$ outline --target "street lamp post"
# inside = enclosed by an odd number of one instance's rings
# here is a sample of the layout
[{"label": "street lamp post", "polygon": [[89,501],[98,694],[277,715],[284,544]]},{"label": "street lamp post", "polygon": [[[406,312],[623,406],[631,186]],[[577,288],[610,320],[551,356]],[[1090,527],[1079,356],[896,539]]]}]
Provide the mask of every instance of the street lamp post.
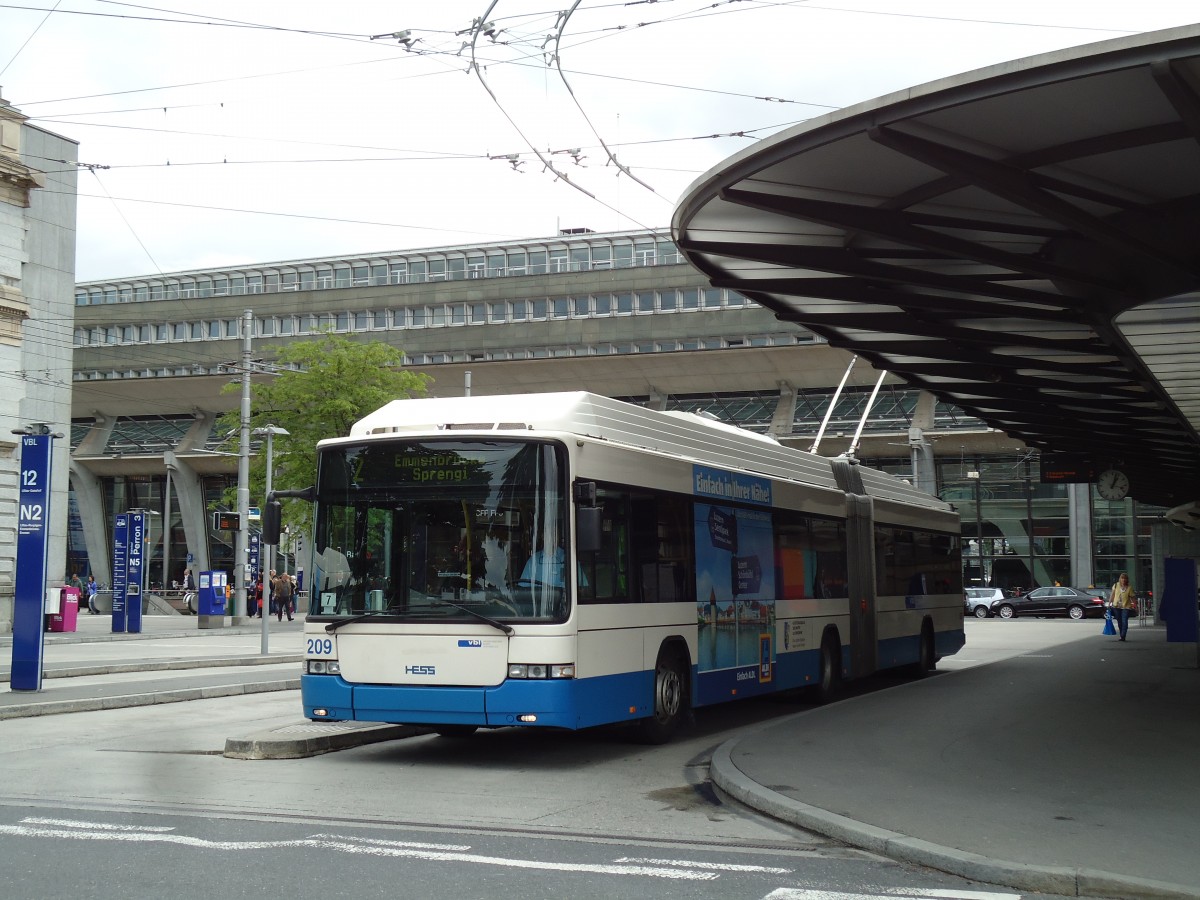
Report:
[{"label": "street lamp post", "polygon": [[[271,424],[253,430],[255,436],[266,436],[267,444],[264,506],[270,498],[273,488],[273,436],[278,435],[286,435],[290,433],[284,428]],[[261,621],[261,654],[268,655],[268,633],[269,607],[265,607],[260,611]],[[262,552],[266,562],[264,567],[268,574],[274,567],[276,547],[272,545],[265,545]],[[269,595],[270,585],[264,579],[264,601]]]},{"label": "street lamp post", "polygon": [[248,536],[249,502],[249,452],[251,400],[251,366],[253,315],[252,310],[244,310],[242,328],[241,404],[240,412],[238,478],[237,485],[237,503],[238,529],[236,533],[234,568],[235,581],[234,602],[234,616],[245,610],[249,615],[249,547]]}]

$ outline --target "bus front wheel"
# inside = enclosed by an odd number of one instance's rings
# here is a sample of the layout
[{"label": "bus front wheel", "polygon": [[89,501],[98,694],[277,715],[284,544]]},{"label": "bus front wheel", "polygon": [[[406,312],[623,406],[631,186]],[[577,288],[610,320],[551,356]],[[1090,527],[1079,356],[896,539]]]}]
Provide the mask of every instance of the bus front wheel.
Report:
[{"label": "bus front wheel", "polygon": [[660,653],[654,672],[653,714],[640,722],[639,735],[643,743],[654,744],[666,743],[678,729],[688,711],[688,684],[687,669],[677,653],[665,650]]},{"label": "bus front wheel", "polygon": [[443,725],[434,727],[433,731],[441,737],[459,739],[468,738],[474,735],[477,730],[477,726],[467,725]]}]

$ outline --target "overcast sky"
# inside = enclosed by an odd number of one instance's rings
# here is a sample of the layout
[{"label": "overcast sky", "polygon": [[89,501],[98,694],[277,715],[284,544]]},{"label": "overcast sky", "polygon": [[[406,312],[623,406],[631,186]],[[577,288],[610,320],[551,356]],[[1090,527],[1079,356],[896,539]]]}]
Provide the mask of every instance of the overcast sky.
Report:
[{"label": "overcast sky", "polygon": [[[668,225],[675,203],[694,178],[752,142],[798,122],[899,89],[1034,54],[1198,21],[1197,0],[1005,0],[791,0],[644,0],[635,3],[600,0],[425,0],[162,0],[164,7],[97,0],[12,0],[0,6],[0,83],[3,97],[40,126],[80,143],[77,275],[82,280],[258,262],[547,236],[572,226],[604,231]],[[485,13],[491,37],[471,28]],[[380,37],[406,30],[409,42]]]}]

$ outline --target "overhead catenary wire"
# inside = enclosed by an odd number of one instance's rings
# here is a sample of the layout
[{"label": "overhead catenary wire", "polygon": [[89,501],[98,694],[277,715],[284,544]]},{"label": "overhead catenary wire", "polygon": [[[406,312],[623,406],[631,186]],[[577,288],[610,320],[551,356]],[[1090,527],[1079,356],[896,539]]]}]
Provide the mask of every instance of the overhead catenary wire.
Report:
[{"label": "overhead catenary wire", "polygon": [[[700,5],[694,5],[692,9],[679,12],[679,7],[686,5],[682,2],[672,4],[672,15],[659,18],[645,23],[639,22],[637,27],[642,27],[646,24],[670,25],[688,16],[700,17],[710,15],[739,15],[767,8],[793,7],[797,9],[811,8],[811,4],[773,3],[716,3]],[[522,38],[511,30],[511,24],[518,21],[536,23],[536,14],[519,17],[498,17],[497,24],[510,30],[505,39],[512,37],[513,41],[510,47],[513,52],[497,53],[476,52],[476,63],[485,68],[489,65],[495,66],[500,65],[527,65],[528,59],[515,60],[510,57],[522,52],[525,45]],[[620,32],[629,33],[629,27],[614,26],[608,22],[604,22],[605,27],[592,32],[584,32],[574,31],[569,35],[564,34],[560,42],[561,53],[557,65],[573,78],[577,73],[571,68],[563,65],[563,57],[582,44],[577,38],[590,34],[594,37],[605,35],[616,37]],[[360,39],[365,35],[354,35],[350,32],[323,32],[316,29],[297,28],[293,29],[282,26],[277,27],[270,23],[261,23],[257,22],[241,23],[236,20],[228,20],[230,24],[246,24],[261,32],[265,26],[277,30],[282,33],[293,32],[299,35],[306,35],[318,38],[343,34],[349,34]],[[423,31],[427,37],[433,36],[431,43],[433,51],[428,58],[447,60],[451,52],[450,46],[441,41],[441,37],[450,38],[453,33],[447,30],[429,29]],[[666,82],[649,79],[631,79],[627,76],[621,76],[593,73],[581,73],[578,77],[610,77],[685,90],[696,90],[694,85],[670,84]],[[595,11],[642,6],[647,14],[653,8],[662,9],[656,4],[636,4],[622,3],[600,4],[584,7],[577,3],[575,5],[581,10]],[[997,22],[997,20],[975,20],[960,16],[958,17],[928,17],[935,19],[951,19],[955,21],[974,22],[987,22],[991,24],[1012,25],[1024,24],[1017,22]],[[588,188],[594,200],[598,192],[602,197],[604,192],[599,190],[593,185],[581,180],[584,176],[575,174],[572,186],[576,186],[576,182]],[[186,12],[180,13],[169,9],[165,14],[174,17],[180,17],[214,19],[214,17]],[[113,2],[110,6],[125,6],[131,9],[145,9],[158,12],[158,8],[133,4],[121,4]],[[748,130],[723,132],[723,136],[751,137],[752,130]],[[748,93],[744,96],[763,101],[776,102],[782,99],[764,96],[760,94],[752,95]],[[664,168],[639,165],[638,171],[672,171]],[[404,57],[398,56],[390,56],[383,59],[371,60],[370,62],[389,63]],[[632,145],[637,142],[629,142],[629,144],[609,144],[617,154],[621,152],[618,148]],[[359,60],[342,66],[332,67],[349,69],[350,66],[362,65],[363,61]],[[540,140],[537,145],[542,152],[553,153],[549,146],[544,146]],[[441,73],[422,73],[415,75],[410,73],[404,77],[425,77],[429,74],[443,74]],[[855,10],[856,14],[874,14],[871,10]],[[107,164],[121,165],[119,160],[103,160]],[[280,160],[279,165],[292,164],[298,161]],[[188,160],[186,165],[200,165],[205,163]],[[242,139],[237,135],[228,135],[226,139]],[[819,104],[832,108],[843,104]],[[291,72],[306,72],[310,69],[296,69]],[[330,217],[330,221],[339,221],[341,217]],[[485,57],[494,57],[490,62],[485,62]],[[498,8],[496,4],[491,4],[493,12]],[[1041,25],[1041,23],[1030,23],[1043,27],[1055,27]],[[1115,33],[1125,33],[1115,29],[1109,29]],[[247,161],[238,160],[238,164],[247,164]],[[567,172],[574,173],[574,169],[567,167]],[[695,171],[682,168],[676,171]],[[372,160],[361,160],[366,163],[375,162]],[[173,160],[175,166],[182,163]],[[360,164],[360,160],[355,160],[355,165]],[[25,8],[34,9],[32,4]],[[481,45],[476,51],[482,51]],[[637,221],[632,216],[630,221]],[[712,93],[729,93],[712,91]],[[266,164],[272,160],[264,160]],[[546,12],[547,16],[554,13]],[[222,165],[230,164],[223,161]],[[175,27],[170,22],[169,27]],[[213,160],[212,165],[218,164]],[[473,158],[478,158],[477,153]],[[508,107],[512,108],[511,102]],[[612,205],[607,208],[613,209]]]},{"label": "overhead catenary wire", "polygon": [[20,55],[33,39],[61,4],[61,0],[56,0],[54,5],[46,14],[22,44],[12,55],[0,71],[0,77],[4,74],[11,65]]},{"label": "overhead catenary wire", "polygon": [[604,150],[611,162],[623,173],[635,182],[661,198],[663,196],[651,186],[633,174],[628,167],[621,163],[604,140],[579,102],[571,85],[562,68],[561,61],[561,38],[572,15],[583,0],[575,0],[570,9],[561,14],[555,37],[555,45],[553,57],[554,63],[561,79],[575,105]]}]

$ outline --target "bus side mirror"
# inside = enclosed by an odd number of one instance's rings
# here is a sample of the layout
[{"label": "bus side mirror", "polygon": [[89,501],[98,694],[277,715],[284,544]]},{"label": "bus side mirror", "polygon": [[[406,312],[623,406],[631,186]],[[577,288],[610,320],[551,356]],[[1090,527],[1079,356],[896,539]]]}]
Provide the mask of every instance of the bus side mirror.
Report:
[{"label": "bus side mirror", "polygon": [[579,553],[597,552],[601,548],[602,525],[602,507],[576,507],[576,548]]},{"label": "bus side mirror", "polygon": [[281,503],[277,500],[269,500],[262,511],[262,517],[261,526],[263,543],[272,546],[278,546],[281,534]]}]

